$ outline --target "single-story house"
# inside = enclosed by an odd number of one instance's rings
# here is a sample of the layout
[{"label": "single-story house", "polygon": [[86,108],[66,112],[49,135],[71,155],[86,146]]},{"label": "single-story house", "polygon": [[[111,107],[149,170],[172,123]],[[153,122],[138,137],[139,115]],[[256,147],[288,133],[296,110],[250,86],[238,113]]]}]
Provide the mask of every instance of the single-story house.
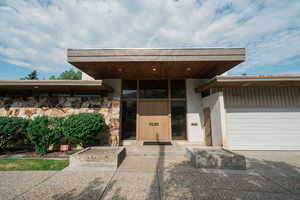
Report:
[{"label": "single-story house", "polygon": [[0,81],[0,116],[19,116],[30,118],[40,115],[59,116],[65,116],[82,112],[97,112],[103,114],[111,132],[118,134],[121,144],[132,144],[155,141],[206,145],[211,146],[221,146],[234,150],[300,150],[300,76],[291,75],[273,76],[227,76],[226,72],[245,60],[245,48],[193,48],[191,49],[68,49],[67,56],[68,62],[83,71],[83,80],[74,81],[70,80],[61,81],[55,80],[28,80]]}]

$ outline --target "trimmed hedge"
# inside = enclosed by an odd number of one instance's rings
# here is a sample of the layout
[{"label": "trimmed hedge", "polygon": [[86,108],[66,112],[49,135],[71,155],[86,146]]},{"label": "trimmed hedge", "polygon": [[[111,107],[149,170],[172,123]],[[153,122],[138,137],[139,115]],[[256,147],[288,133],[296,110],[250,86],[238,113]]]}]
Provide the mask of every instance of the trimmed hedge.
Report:
[{"label": "trimmed hedge", "polygon": [[105,121],[103,115],[95,113],[79,113],[81,114],[72,115],[66,118],[61,117],[57,117],[39,116],[33,119],[26,119],[18,117],[0,117],[0,149],[5,149],[8,145],[13,144],[20,140],[27,138],[31,143],[35,145],[35,150],[37,154],[42,155],[46,154],[50,146],[54,144],[58,144],[60,141],[65,140],[79,144],[84,147],[86,147],[95,143],[96,134],[97,135],[105,130],[106,126]]},{"label": "trimmed hedge", "polygon": [[39,116],[32,120],[29,120],[27,131],[27,135],[29,139],[35,146],[35,150],[37,154],[42,155],[46,154],[50,146],[58,142],[62,137],[63,136],[62,131],[63,118],[55,117],[41,116]]},{"label": "trimmed hedge", "polygon": [[94,144],[96,135],[102,132],[103,132],[106,127],[105,122],[103,115],[95,113],[79,113],[81,114],[72,115],[65,119],[64,123],[63,124],[63,132],[66,138],[71,141],[79,144],[84,147],[86,147]]},{"label": "trimmed hedge", "polygon": [[0,117],[0,149],[5,150],[8,146],[13,144],[17,142],[26,138],[26,130],[28,122],[26,119],[18,117]]}]

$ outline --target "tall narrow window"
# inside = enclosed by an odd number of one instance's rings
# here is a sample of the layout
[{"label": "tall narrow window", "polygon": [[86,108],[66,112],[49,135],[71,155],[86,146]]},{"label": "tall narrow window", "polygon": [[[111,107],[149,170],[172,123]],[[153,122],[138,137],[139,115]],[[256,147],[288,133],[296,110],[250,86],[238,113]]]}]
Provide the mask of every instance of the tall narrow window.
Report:
[{"label": "tall narrow window", "polygon": [[172,134],[172,139],[186,139],[186,102],[184,101],[172,101],[171,104],[171,116]]},{"label": "tall narrow window", "polygon": [[122,104],[122,138],[125,139],[129,140],[132,139],[132,140],[136,139],[136,101],[123,101]]}]

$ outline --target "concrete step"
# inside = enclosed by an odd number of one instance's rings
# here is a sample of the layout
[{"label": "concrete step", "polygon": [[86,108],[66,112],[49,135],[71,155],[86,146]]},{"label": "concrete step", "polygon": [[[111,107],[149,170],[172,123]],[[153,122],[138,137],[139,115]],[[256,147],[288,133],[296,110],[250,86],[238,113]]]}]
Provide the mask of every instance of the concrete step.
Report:
[{"label": "concrete step", "polygon": [[95,162],[81,162],[76,165],[79,167],[104,167],[113,168],[117,168],[116,163],[111,163]]},{"label": "concrete step", "polygon": [[181,156],[186,154],[186,151],[184,147],[165,146],[126,146],[126,152],[127,156],[159,156],[176,155]]},{"label": "concrete step", "polygon": [[116,170],[115,168],[111,168],[105,167],[107,168],[100,167],[102,168],[98,167],[79,167],[73,166],[75,167],[69,166],[64,169],[62,170],[65,171],[84,171],[82,172],[91,171],[97,172],[110,171],[114,171]]}]

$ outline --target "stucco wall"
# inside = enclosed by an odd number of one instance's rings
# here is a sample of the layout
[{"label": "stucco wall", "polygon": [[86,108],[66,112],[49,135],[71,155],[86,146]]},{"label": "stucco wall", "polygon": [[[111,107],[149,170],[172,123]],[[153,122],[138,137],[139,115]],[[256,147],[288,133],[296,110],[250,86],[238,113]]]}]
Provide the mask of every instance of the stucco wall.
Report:
[{"label": "stucco wall", "polygon": [[122,80],[120,79],[102,79],[103,83],[104,84],[105,84],[113,88],[114,91],[108,94],[108,96],[116,100],[120,100],[121,94],[121,88]]},{"label": "stucco wall", "polygon": [[202,98],[200,93],[195,93],[195,88],[200,85],[202,80],[200,79],[187,79],[186,81],[187,109],[187,138],[189,142],[194,142],[203,143],[203,138],[204,140],[202,128],[203,118]]},{"label": "stucco wall", "polygon": [[96,80],[94,78],[83,72],[82,73],[82,80]]},{"label": "stucco wall", "polygon": [[111,97],[91,96],[82,96],[78,97],[64,96],[50,96],[45,95],[41,96],[10,96],[0,97],[0,116],[14,116],[28,118],[33,118],[37,116],[43,115],[61,117],[68,116],[73,114],[84,113],[100,113],[104,116],[106,123],[110,128],[110,131],[118,131],[120,122],[119,123],[120,118],[119,114],[120,106],[120,101],[116,100]]},{"label": "stucco wall", "polygon": [[212,142],[213,146],[222,146],[222,145],[226,146],[227,143],[226,138],[226,113],[224,105],[224,99],[223,94],[222,92],[218,92],[204,98],[203,99],[203,107],[209,107],[211,112],[210,114],[211,118],[211,120]]}]

